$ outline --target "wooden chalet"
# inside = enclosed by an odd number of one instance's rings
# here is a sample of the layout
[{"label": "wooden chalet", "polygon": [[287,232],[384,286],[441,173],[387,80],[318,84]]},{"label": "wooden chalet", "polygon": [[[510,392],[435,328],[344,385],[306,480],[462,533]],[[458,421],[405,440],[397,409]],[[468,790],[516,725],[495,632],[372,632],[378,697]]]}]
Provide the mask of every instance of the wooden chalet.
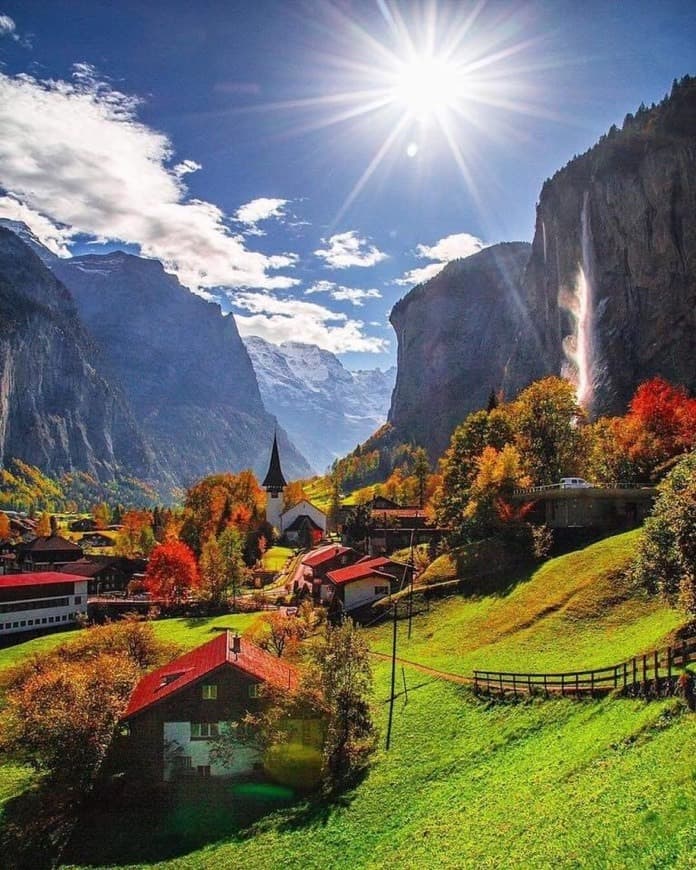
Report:
[{"label": "wooden chalet", "polygon": [[38,537],[27,543],[20,544],[17,548],[17,559],[22,571],[59,570],[65,563],[82,558],[83,552],[82,547],[56,534]]},{"label": "wooden chalet", "polygon": [[76,561],[67,563],[60,570],[85,577],[88,581],[88,592],[90,596],[98,596],[106,592],[125,592],[129,583],[135,576],[145,572],[147,565],[147,560],[128,557],[88,556]]},{"label": "wooden chalet", "polygon": [[114,546],[114,540],[106,535],[98,531],[92,531],[81,536],[79,543],[81,547],[99,548],[110,547]]},{"label": "wooden chalet", "polygon": [[[292,691],[298,684],[298,674],[295,668],[243,638],[234,636],[226,630],[210,641],[145,676],[136,686],[121,722],[120,735],[115,742],[115,751],[121,763],[136,769],[141,776],[168,781],[187,776],[246,776],[262,768],[263,758],[261,751],[240,741],[231,761],[226,765],[210,754],[216,738],[247,713],[259,713],[265,702],[261,686],[269,684],[279,691]],[[320,720],[308,718],[294,723],[288,730],[289,740],[316,747],[321,745],[322,725]]]},{"label": "wooden chalet", "polygon": [[360,556],[354,549],[346,546],[331,544],[316,549],[307,554],[302,560],[303,572],[303,578],[301,582],[305,589],[312,594],[313,600],[319,601],[321,584],[328,572],[354,563]]}]

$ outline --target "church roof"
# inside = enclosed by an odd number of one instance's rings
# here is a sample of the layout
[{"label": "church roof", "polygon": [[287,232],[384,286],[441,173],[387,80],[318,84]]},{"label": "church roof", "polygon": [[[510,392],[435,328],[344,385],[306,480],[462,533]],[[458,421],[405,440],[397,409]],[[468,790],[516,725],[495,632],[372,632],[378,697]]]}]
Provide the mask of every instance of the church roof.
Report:
[{"label": "church roof", "polygon": [[262,484],[265,488],[282,490],[287,484],[282,472],[280,462],[277,441],[277,437],[274,435],[273,443],[269,467],[265,478]]}]

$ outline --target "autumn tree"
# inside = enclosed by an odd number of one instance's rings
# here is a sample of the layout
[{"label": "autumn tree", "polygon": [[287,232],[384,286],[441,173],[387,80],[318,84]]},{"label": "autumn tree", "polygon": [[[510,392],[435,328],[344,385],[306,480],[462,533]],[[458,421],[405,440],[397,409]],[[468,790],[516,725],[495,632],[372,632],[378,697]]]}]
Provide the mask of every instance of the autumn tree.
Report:
[{"label": "autumn tree", "polygon": [[247,570],[244,560],[244,541],[241,534],[236,528],[230,526],[218,537],[218,545],[223,564],[226,579],[227,587],[232,589],[233,605],[236,603],[237,591],[247,578]]},{"label": "autumn tree", "polygon": [[413,453],[413,473],[416,479],[417,483],[418,504],[419,508],[423,508],[425,503],[428,476],[430,472],[430,464],[425,450],[421,447],[416,447]]},{"label": "autumn tree", "polygon": [[92,506],[91,513],[97,529],[101,530],[106,529],[111,522],[111,510],[106,502],[101,502]]},{"label": "autumn tree", "polygon": [[280,657],[287,653],[294,652],[306,633],[306,627],[304,622],[296,617],[287,616],[279,612],[273,612],[262,616],[263,634],[259,642],[260,646]]},{"label": "autumn tree", "polygon": [[658,592],[669,601],[678,602],[691,617],[696,618],[696,450],[675,466],[660,486],[660,492],[652,513],[645,524],[634,566],[636,580],[650,591]]},{"label": "autumn tree", "polygon": [[44,512],[40,516],[36,526],[36,535],[39,537],[47,537],[51,535],[51,521],[48,513]]},{"label": "autumn tree", "polygon": [[340,627],[327,624],[323,641],[313,649],[314,666],[313,674],[328,713],[326,736],[324,747],[323,780],[325,792],[334,793],[352,785],[367,768],[371,757],[376,748],[377,732],[373,722],[370,704],[372,693],[372,674],[367,643],[351,620],[347,619]]},{"label": "autumn tree", "polygon": [[11,526],[10,521],[8,517],[5,513],[0,513],[0,541],[6,541],[10,539],[11,535]]},{"label": "autumn tree", "polygon": [[154,548],[148,564],[144,580],[145,585],[149,592],[155,597],[164,599],[168,603],[179,603],[200,586],[200,577],[194,554],[185,544],[179,541],[167,541]]},{"label": "autumn tree", "polygon": [[485,447],[477,461],[477,473],[472,482],[469,492],[469,499],[463,512],[469,537],[481,537],[494,531],[506,522],[509,512],[504,507],[515,488],[529,485],[529,478],[524,472],[522,459],[516,447],[511,444],[507,444],[500,450],[490,446]]},{"label": "autumn tree", "polygon": [[210,537],[203,547],[200,560],[201,590],[202,594],[214,607],[218,607],[225,601],[228,584],[228,578],[225,564],[225,560],[218,541],[215,537]]},{"label": "autumn tree", "polygon": [[116,536],[114,550],[116,555],[132,558],[145,555],[144,548],[151,550],[154,537],[145,533],[146,528],[151,530],[152,519],[149,512],[140,510],[129,510],[122,516],[122,527]]},{"label": "autumn tree", "polygon": [[522,392],[510,407],[510,416],[515,435],[515,443],[534,485],[558,483],[561,477],[570,475],[582,465],[582,441],[578,425],[584,416],[582,409],[578,406],[573,385],[562,378],[550,377],[533,383]]}]

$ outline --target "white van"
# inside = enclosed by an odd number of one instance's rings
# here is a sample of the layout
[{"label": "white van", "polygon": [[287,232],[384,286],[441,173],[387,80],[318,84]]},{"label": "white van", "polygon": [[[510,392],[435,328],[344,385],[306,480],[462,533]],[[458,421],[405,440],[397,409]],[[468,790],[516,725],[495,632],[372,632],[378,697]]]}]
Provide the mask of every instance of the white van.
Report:
[{"label": "white van", "polygon": [[573,477],[569,477],[560,479],[560,489],[573,488],[591,488],[592,484],[581,478]]}]

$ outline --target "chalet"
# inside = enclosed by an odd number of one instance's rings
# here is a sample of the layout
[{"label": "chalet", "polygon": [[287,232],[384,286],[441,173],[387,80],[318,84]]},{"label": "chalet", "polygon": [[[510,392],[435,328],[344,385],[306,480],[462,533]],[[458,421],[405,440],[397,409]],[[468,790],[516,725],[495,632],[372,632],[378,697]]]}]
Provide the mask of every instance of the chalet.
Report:
[{"label": "chalet", "polygon": [[82,518],[70,523],[69,526],[70,531],[77,532],[89,532],[97,530],[97,524],[95,520],[91,518]]},{"label": "chalet", "polygon": [[[247,775],[262,767],[263,757],[260,751],[240,741],[231,761],[226,765],[211,754],[215,738],[246,714],[259,712],[265,702],[261,688],[266,683],[281,691],[292,691],[298,684],[298,675],[296,669],[244,639],[225,631],[212,640],[145,676],[136,686],[124,715],[116,749],[122,759],[152,778],[168,781],[184,776],[234,776]],[[294,729],[295,740],[313,746],[321,745],[321,724],[319,720],[308,719]]]},{"label": "chalet", "polygon": [[88,580],[88,593],[93,597],[105,592],[119,591],[125,592],[128,585],[135,575],[140,575],[146,570],[147,560],[134,558],[101,556],[87,556],[73,562],[66,563],[60,570],[84,577]]},{"label": "chalet", "polygon": [[20,544],[17,549],[17,557],[23,571],[58,571],[65,563],[79,559],[83,554],[82,548],[76,544],[56,534],[38,537],[27,543]]},{"label": "chalet", "polygon": [[83,535],[80,539],[79,543],[81,547],[99,548],[110,547],[114,546],[114,540],[98,531],[94,531]]},{"label": "chalet", "polygon": [[341,609],[347,612],[385,597],[398,589],[400,581],[399,575],[392,569],[384,570],[391,563],[383,558],[363,560],[347,567],[329,571],[321,585],[321,600],[325,605],[334,607],[340,603]]},{"label": "chalet", "polygon": [[359,555],[353,548],[332,544],[321,547],[310,552],[302,559],[303,577],[301,584],[312,593],[312,597],[316,601],[320,600],[320,588],[323,580],[328,572],[352,564],[359,558]]},{"label": "chalet", "polygon": [[13,574],[0,576],[0,636],[74,625],[80,615],[85,615],[87,611],[87,579],[81,576],[57,572],[45,572]]}]

